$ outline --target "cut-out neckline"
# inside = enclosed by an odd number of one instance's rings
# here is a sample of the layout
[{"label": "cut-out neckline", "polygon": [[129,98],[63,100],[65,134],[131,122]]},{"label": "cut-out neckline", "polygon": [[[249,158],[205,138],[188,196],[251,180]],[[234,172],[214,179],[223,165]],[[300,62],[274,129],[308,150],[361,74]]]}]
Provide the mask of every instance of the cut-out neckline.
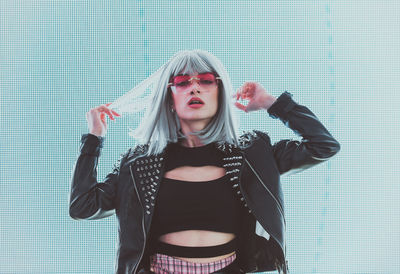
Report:
[{"label": "cut-out neckline", "polygon": [[164,177],[163,178],[164,181],[169,182],[187,183],[214,183],[222,181],[226,178],[227,174],[226,174],[221,177],[212,180],[202,181],[187,181],[183,180],[175,179]]}]

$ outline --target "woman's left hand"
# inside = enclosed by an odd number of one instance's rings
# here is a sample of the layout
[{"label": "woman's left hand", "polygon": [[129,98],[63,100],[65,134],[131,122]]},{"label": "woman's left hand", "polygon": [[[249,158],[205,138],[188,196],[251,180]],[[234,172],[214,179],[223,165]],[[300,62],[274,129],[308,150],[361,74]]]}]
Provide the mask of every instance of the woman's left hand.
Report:
[{"label": "woman's left hand", "polygon": [[235,104],[236,107],[246,112],[254,111],[256,110],[263,109],[267,110],[276,100],[276,98],[268,94],[262,85],[256,82],[245,82],[237,91],[233,96],[238,100],[240,99],[249,100],[249,102],[246,106],[236,101]]}]

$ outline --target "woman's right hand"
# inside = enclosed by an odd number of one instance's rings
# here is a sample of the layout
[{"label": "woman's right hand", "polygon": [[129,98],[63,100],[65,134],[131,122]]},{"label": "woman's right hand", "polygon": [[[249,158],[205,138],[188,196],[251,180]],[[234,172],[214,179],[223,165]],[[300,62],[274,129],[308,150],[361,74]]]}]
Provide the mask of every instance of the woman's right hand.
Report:
[{"label": "woman's right hand", "polygon": [[115,120],[114,115],[116,116],[120,116],[118,113],[108,108],[108,106],[112,103],[107,103],[109,104],[102,105],[98,107],[90,109],[86,114],[86,119],[88,123],[89,133],[98,136],[104,137],[106,133],[107,129],[107,125],[105,117],[106,113],[107,114],[111,120]]}]

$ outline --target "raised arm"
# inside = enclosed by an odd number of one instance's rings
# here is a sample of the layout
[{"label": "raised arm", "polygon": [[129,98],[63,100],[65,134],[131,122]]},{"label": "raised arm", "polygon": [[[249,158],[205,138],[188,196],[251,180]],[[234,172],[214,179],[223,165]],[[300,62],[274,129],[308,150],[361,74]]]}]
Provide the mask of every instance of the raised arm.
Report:
[{"label": "raised arm", "polygon": [[[267,110],[271,118],[279,119],[296,134],[303,137],[301,141],[286,139],[276,142],[272,147],[274,158],[278,167],[280,174],[289,173],[295,173],[303,170],[327,160],[334,155],[340,150],[340,145],[312,112],[308,108],[297,103],[292,99],[292,95],[287,91],[281,94],[277,99],[267,93],[265,89],[258,82],[246,82],[237,92],[234,96],[238,99],[240,98],[249,100],[249,103],[245,106],[236,101],[235,105],[240,109],[246,112],[257,110]],[[267,143],[267,145],[271,145],[271,140],[267,134],[257,131]]]},{"label": "raised arm", "polygon": [[[302,141],[288,139],[280,140],[273,145],[273,154],[279,170],[281,174],[288,172],[295,173],[306,169],[327,160],[336,154],[340,149],[340,145],[312,112],[306,107],[297,103],[292,99],[292,95],[288,92],[284,92],[267,110],[271,118],[279,119],[297,135],[302,136]],[[270,143],[269,137],[263,133],[263,138]]]},{"label": "raised arm", "polygon": [[113,171],[108,174],[103,182],[97,183],[97,165],[104,139],[104,137],[96,136],[92,134],[84,134],[81,139],[80,154],[74,166],[72,176],[70,192],[69,211],[70,216],[75,219],[98,219],[107,217],[115,213],[115,209],[114,200],[116,195],[118,182],[120,165],[124,155],[114,164]]}]

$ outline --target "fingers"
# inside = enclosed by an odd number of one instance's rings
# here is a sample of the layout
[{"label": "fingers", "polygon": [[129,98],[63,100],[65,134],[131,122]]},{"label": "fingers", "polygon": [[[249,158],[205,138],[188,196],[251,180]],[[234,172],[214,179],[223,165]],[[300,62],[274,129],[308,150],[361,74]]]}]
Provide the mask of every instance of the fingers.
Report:
[{"label": "fingers", "polygon": [[235,98],[236,96],[236,100],[239,100],[241,97],[241,88],[240,88],[238,89],[237,89],[236,93],[232,95],[232,98]]},{"label": "fingers", "polygon": [[245,82],[239,89],[238,87],[236,94],[235,94],[231,97],[236,97],[236,100],[243,99],[249,100],[250,99],[254,97],[256,88],[257,88],[257,83],[255,82]]},{"label": "fingers", "polygon": [[102,114],[103,116],[105,112],[109,117],[111,120],[115,120],[114,116],[113,115],[110,110],[109,108],[108,110],[108,108],[104,106],[99,106],[97,110],[103,113]]},{"label": "fingers", "polygon": [[[107,103],[107,104],[100,106],[96,108],[94,108],[98,111],[102,112],[103,115],[103,112],[107,114],[111,120],[115,120],[114,115],[117,116],[122,116],[116,112],[115,111],[108,108],[107,106],[108,106],[112,103]],[[105,117],[104,114],[103,117]]]},{"label": "fingers", "polygon": [[[117,116],[122,116],[113,110],[111,110],[108,108],[106,109],[109,109],[113,114]],[[113,103],[108,103],[104,105],[107,107],[111,104]]]},{"label": "fingers", "polygon": [[117,116],[122,116],[116,112],[112,110],[110,111]]},{"label": "fingers", "polygon": [[235,102],[235,106],[240,109],[246,112],[247,112],[246,106],[238,102]]}]

